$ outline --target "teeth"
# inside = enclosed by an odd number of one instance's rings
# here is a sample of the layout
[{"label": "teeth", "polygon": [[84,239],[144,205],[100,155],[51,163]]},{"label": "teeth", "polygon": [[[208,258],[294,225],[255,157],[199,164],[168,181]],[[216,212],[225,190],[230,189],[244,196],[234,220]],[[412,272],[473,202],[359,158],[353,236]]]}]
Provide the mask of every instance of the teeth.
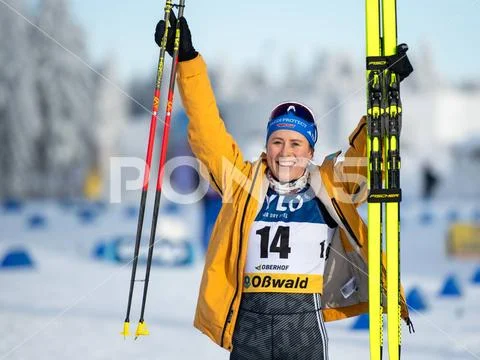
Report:
[{"label": "teeth", "polygon": [[281,166],[288,167],[293,166],[295,165],[295,161],[279,161],[279,165]]}]

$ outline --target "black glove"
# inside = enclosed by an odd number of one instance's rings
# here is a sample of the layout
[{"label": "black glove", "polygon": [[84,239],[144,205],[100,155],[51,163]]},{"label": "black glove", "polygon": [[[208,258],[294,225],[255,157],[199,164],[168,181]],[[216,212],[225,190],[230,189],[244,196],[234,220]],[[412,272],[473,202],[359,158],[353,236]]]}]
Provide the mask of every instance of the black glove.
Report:
[{"label": "black glove", "polygon": [[[186,20],[183,16],[178,19],[180,26],[180,40],[178,56],[178,61],[186,61],[194,59],[198,54],[198,53],[193,46],[191,37],[191,33]],[[172,10],[170,13],[169,25],[169,29],[167,37],[166,51],[173,57],[173,53],[175,34],[175,29],[177,24],[177,20]],[[160,47],[165,30],[165,22],[166,21],[162,20],[157,23],[155,34],[155,41]]]},{"label": "black glove", "polygon": [[401,44],[397,46],[397,54],[392,56],[388,56],[388,67],[394,72],[399,75],[400,82],[407,77],[413,72],[413,68],[406,54],[408,47],[406,44]]}]

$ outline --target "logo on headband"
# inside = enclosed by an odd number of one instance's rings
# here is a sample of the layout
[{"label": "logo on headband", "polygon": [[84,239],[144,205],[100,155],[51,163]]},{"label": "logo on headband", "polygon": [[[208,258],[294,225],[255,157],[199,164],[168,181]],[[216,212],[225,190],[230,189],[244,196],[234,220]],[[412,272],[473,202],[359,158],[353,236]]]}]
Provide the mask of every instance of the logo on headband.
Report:
[{"label": "logo on headband", "polygon": [[[267,141],[271,134],[276,130],[282,129],[295,131],[303,135],[308,141],[311,146],[314,147],[317,140],[317,131],[315,123],[310,122],[307,120],[298,116],[291,111],[289,111],[288,114],[281,115],[275,118],[268,122],[267,127]],[[288,108],[294,108],[293,104]]]}]

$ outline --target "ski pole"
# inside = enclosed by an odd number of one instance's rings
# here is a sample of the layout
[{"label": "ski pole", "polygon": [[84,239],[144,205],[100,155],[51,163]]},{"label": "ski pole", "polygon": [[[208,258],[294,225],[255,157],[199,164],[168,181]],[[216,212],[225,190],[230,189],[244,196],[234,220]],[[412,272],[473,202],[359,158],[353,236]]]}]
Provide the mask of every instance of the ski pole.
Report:
[{"label": "ski pole", "polygon": [[[162,187],[164,168],[168,146],[171,117],[173,107],[173,103],[175,84],[176,70],[177,72],[178,57],[180,38],[180,21],[177,20],[176,24],[174,46],[173,56],[168,95],[161,150],[161,154],[159,164],[159,169],[157,178],[157,182],[152,223],[149,243],[149,247],[147,261],[145,276],[143,298],[141,308],[141,313],[137,329],[135,338],[142,335],[148,335],[149,333],[144,320],[144,315],[151,267],[156,231]],[[183,15],[185,4],[185,0],[180,0],[178,7],[178,20]]]},{"label": "ski pole", "polygon": [[[140,204],[134,252],[127,308],[123,331],[121,333],[125,337],[130,334],[129,327],[129,322],[135,279],[143,225],[146,201],[149,183],[149,177],[154,143],[155,137],[158,112],[163,74],[166,48],[168,33],[168,28],[166,25],[161,44],[156,79],[156,83],[154,93],[151,119],[145,165],[143,185]],[[166,0],[164,11],[165,13],[164,19],[167,24],[173,5],[172,0]]]}]

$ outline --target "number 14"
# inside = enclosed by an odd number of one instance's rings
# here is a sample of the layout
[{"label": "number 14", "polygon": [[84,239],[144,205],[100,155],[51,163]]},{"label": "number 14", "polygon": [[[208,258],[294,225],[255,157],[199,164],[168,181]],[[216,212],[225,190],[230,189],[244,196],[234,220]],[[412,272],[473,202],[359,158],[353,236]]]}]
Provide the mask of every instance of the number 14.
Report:
[{"label": "number 14", "polygon": [[270,245],[270,249],[268,248],[270,236],[270,225],[256,231],[256,235],[257,234],[261,236],[260,249],[260,258],[268,258],[268,252],[276,252],[280,254],[280,258],[284,259],[288,259],[288,255],[291,251],[291,248],[289,247],[290,227],[286,226],[279,226],[276,232]]},{"label": "number 14", "polygon": [[[288,259],[288,256],[291,251],[291,247],[289,246],[290,234],[290,227],[286,226],[279,226],[274,236],[269,248],[270,233],[271,227],[267,226],[263,228],[256,231],[256,234],[260,235],[261,239],[260,244],[260,258],[268,258],[269,252],[273,253],[275,252],[279,253],[281,259]],[[322,241],[320,244],[320,258],[328,258],[330,250],[330,244],[326,248],[325,245],[326,241]]]}]

